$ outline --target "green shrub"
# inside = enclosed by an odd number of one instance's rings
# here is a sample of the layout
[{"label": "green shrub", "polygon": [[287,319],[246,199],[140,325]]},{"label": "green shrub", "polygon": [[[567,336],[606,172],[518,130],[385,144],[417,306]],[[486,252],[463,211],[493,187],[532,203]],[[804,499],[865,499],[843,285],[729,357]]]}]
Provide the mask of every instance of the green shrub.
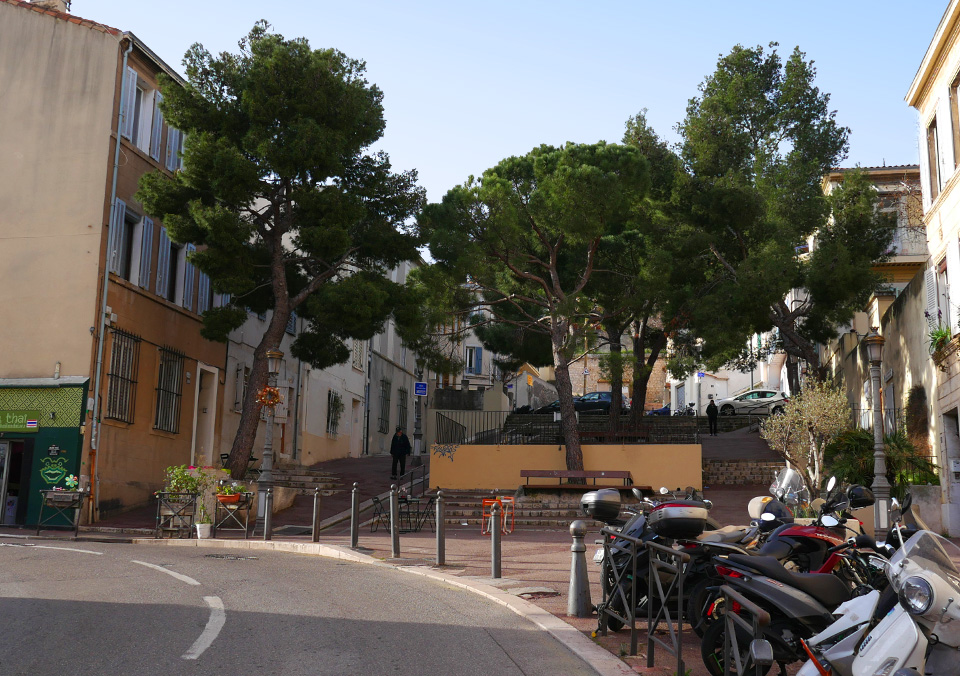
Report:
[{"label": "green shrub", "polygon": [[[863,485],[871,487],[874,479],[874,440],[871,432],[863,429],[848,429],[827,446],[824,456],[827,475],[834,475],[842,483]],[[887,478],[892,487],[892,495],[902,500],[908,485],[940,485],[936,466],[911,443],[904,432],[898,431],[884,438],[886,452]]]}]

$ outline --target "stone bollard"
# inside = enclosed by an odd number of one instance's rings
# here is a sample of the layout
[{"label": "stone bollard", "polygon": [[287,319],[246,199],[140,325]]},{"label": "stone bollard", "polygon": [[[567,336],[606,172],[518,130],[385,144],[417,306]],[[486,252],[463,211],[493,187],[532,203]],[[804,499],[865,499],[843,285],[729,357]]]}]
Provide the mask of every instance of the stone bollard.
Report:
[{"label": "stone bollard", "polygon": [[273,499],[272,488],[268,488],[266,492],[266,496],[264,516],[264,529],[263,538],[265,541],[272,540],[272,513]]},{"label": "stone bollard", "polygon": [[391,550],[391,557],[395,559],[400,557],[399,520],[399,515],[398,492],[396,484],[392,484],[390,488],[390,498],[389,502],[390,514]]},{"label": "stone bollard", "polygon": [[351,514],[350,547],[354,549],[358,548],[359,534],[360,508],[358,483],[354,481],[351,496]]},{"label": "stone bollard", "polygon": [[315,490],[313,506],[312,535],[312,542],[317,543],[319,540],[320,514],[321,501],[320,492],[320,488],[316,486]]},{"label": "stone bollard", "polygon": [[445,519],[444,498],[441,490],[438,490],[436,501],[436,562],[438,566],[445,565]]},{"label": "stone bollard", "polygon": [[586,561],[586,547],[584,541],[587,530],[586,522],[580,520],[574,520],[570,526],[570,532],[573,537],[570,581],[569,586],[567,614],[576,617],[588,617],[592,615],[592,607]]},{"label": "stone bollard", "polygon": [[501,505],[498,500],[491,507],[491,566],[491,577],[495,579],[501,578],[501,536],[502,532],[501,515]]}]

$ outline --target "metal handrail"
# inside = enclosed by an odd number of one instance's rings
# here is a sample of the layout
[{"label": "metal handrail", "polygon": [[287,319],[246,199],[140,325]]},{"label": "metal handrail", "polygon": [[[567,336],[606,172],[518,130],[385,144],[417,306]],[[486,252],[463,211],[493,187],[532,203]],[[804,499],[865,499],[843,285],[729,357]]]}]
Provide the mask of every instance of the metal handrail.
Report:
[{"label": "metal handrail", "polygon": [[[647,604],[648,614],[647,667],[654,667],[655,645],[659,644],[677,658],[677,674],[686,674],[682,651],[683,641],[682,627],[684,607],[684,584],[687,567],[691,559],[689,554],[652,542],[646,542],[649,560]],[[666,621],[670,644],[655,635],[655,630],[661,621]],[[676,588],[676,615],[671,615],[668,601]],[[662,572],[671,577],[669,585],[664,590]],[[657,602],[657,610],[654,614],[654,598]]]}]

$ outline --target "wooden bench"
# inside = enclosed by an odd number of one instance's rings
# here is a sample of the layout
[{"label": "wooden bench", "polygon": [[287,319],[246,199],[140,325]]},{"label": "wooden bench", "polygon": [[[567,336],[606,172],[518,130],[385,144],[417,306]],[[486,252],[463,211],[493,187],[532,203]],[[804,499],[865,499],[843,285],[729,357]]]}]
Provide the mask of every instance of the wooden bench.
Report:
[{"label": "wooden bench", "polygon": [[[604,488],[613,488],[617,489],[634,487],[630,471],[619,471],[615,470],[599,471],[551,470],[521,470],[520,477],[526,479],[526,486],[530,486],[529,478],[554,478],[558,480],[558,484],[535,484],[531,487],[567,490],[578,490]],[[563,479],[592,479],[593,484],[579,483],[563,483]],[[623,483],[617,484],[610,483],[598,484],[596,479],[619,479]],[[645,486],[635,486],[643,491],[652,491],[651,487]]]}]

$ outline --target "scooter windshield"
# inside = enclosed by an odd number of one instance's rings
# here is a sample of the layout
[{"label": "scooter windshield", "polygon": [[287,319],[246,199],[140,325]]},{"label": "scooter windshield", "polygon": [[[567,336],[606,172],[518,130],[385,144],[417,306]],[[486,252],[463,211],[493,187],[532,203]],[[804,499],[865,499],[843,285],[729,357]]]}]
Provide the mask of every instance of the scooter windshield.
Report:
[{"label": "scooter windshield", "polygon": [[798,493],[804,486],[803,480],[800,474],[792,469],[786,468],[779,471],[775,476],[775,480],[770,487],[770,492],[776,496]]},{"label": "scooter windshield", "polygon": [[898,590],[906,578],[917,568],[928,570],[951,582],[956,586],[960,586],[960,571],[957,566],[960,561],[960,549],[950,541],[930,531],[919,531],[907,541],[901,549],[890,559],[887,574],[892,586]]}]

